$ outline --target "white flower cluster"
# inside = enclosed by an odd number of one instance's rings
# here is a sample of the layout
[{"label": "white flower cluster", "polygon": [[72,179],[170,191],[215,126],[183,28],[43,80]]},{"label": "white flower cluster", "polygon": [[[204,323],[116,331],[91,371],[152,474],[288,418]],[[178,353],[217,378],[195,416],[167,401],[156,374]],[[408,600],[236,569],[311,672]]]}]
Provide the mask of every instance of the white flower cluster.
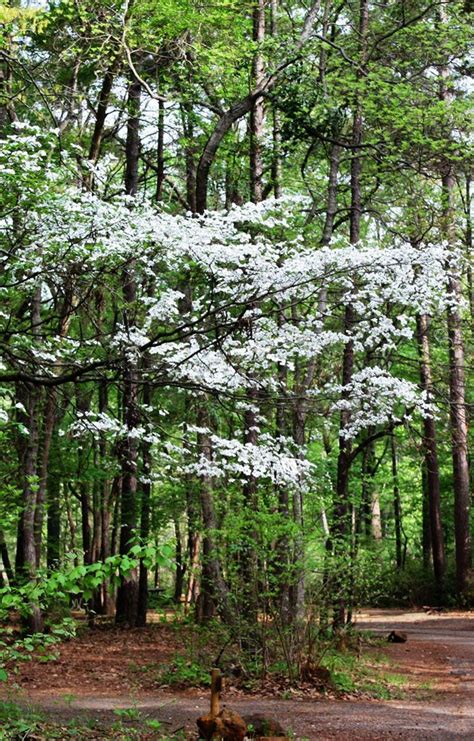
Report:
[{"label": "white flower cluster", "polygon": [[273,483],[283,486],[303,488],[308,485],[313,471],[313,465],[302,457],[298,457],[291,453],[289,449],[282,449],[282,439],[276,441],[267,435],[262,435],[258,445],[242,442],[236,439],[225,439],[216,435],[211,435],[212,455],[210,459],[202,453],[197,460],[185,465],[183,470],[187,473],[192,473],[201,477],[218,478],[225,476],[229,480],[269,479]]},{"label": "white flower cluster", "polygon": [[346,439],[353,439],[364,429],[393,422],[396,423],[409,418],[416,412],[425,415],[431,414],[433,410],[428,402],[424,393],[414,384],[406,380],[395,377],[379,367],[367,367],[354,375],[350,384],[346,386],[338,385],[327,386],[326,391],[342,396],[332,406],[332,411],[350,411],[350,421],[339,433]]},{"label": "white flower cluster", "polygon": [[[4,245],[1,327],[10,328],[19,294],[30,296],[41,287],[41,313],[46,320],[39,333],[10,332],[10,357],[18,356],[18,366],[34,362],[44,375],[58,373],[73,362],[75,368],[96,358],[112,369],[125,361],[139,365],[146,351],[148,378],[159,376],[161,384],[196,386],[214,393],[235,394],[247,389],[280,390],[277,365],[291,374],[297,365],[322,357],[330,367],[348,341],[361,356],[374,349],[381,358],[413,336],[417,314],[442,312],[453,298],[448,292],[449,271],[461,271],[459,260],[445,244],[417,247],[394,240],[390,245],[336,243],[318,250],[299,227],[309,203],[298,197],[247,204],[225,212],[178,216],[164,213],[151,204],[122,196],[110,201],[71,185],[67,168],[51,164],[50,150],[54,136],[27,129],[7,138],[0,154],[0,185],[5,193],[22,193],[12,198],[10,211],[0,219],[0,240]],[[367,367],[356,373],[347,387],[332,382],[315,391],[335,397],[331,411],[350,410],[350,422],[342,434],[353,439],[367,427],[398,420],[409,410],[430,413],[425,401],[414,384],[379,367]],[[186,470],[208,476],[264,477],[285,485],[306,479],[311,467],[301,458],[284,451],[271,438],[255,446],[213,436],[214,457],[187,464]],[[93,413],[78,415],[69,432],[73,435],[130,435],[158,444],[159,436],[145,426],[129,431],[115,418]],[[95,290],[113,310],[99,336],[93,323],[79,323],[81,307],[89,307]],[[123,319],[123,273],[133,280],[137,297]],[[59,325],[57,311],[65,296],[72,296],[69,318],[62,333],[50,329]],[[344,307],[352,305],[356,321],[344,329]],[[192,296],[186,292],[188,281],[192,288]]]}]

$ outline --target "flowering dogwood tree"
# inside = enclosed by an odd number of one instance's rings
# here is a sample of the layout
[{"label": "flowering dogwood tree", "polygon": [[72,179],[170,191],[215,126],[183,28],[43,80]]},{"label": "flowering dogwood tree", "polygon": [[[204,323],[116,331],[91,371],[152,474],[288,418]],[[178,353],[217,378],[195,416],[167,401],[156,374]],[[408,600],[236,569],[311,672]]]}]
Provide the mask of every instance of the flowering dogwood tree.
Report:
[{"label": "flowering dogwood tree", "polygon": [[[3,401],[2,425],[16,424],[25,451],[38,446],[37,413],[61,389],[65,390],[60,434],[67,439],[113,451],[132,439],[153,449],[152,470],[142,471],[141,483],[164,476],[201,479],[219,490],[223,482],[244,487],[249,480],[304,491],[310,498],[318,475],[301,437],[272,432],[271,418],[261,412],[269,400],[280,400],[289,409],[304,397],[308,409],[335,422],[341,409],[349,412],[339,435],[357,441],[367,433],[383,435],[396,424],[435,414],[432,402],[414,380],[401,374],[391,357],[399,345],[415,337],[417,315],[441,313],[449,306],[446,265],[454,255],[444,244],[414,246],[395,239],[378,244],[369,238],[356,245],[339,240],[318,250],[299,228],[310,204],[303,198],[286,198],[200,215],[170,215],[142,199],[120,196],[109,199],[71,184],[74,165],[69,157],[59,158],[55,132],[45,134],[34,127],[22,126],[3,143],[0,179],[10,203],[0,224],[3,257],[2,362]],[[220,435],[213,424],[195,427],[173,414],[173,424],[162,425],[169,412],[166,395],[176,389],[195,396],[198,407],[211,398],[232,406],[237,417],[252,408],[258,435],[254,441],[244,441],[238,426],[231,437]],[[120,367],[135,366],[141,384],[149,384],[154,391],[135,426],[125,423],[119,406],[94,404],[89,390],[91,382],[120,389]],[[334,376],[321,380],[313,376],[305,386],[295,381],[299,369],[337,357],[349,342],[357,355],[357,369],[348,385],[342,386]],[[43,504],[30,480],[45,474],[33,464],[23,483],[25,549],[23,562],[33,567],[35,520]],[[120,276],[126,268],[137,287],[134,303],[125,310],[120,291]],[[349,330],[343,326],[344,307],[351,305],[356,318]],[[95,177],[108,178],[104,168]]]}]

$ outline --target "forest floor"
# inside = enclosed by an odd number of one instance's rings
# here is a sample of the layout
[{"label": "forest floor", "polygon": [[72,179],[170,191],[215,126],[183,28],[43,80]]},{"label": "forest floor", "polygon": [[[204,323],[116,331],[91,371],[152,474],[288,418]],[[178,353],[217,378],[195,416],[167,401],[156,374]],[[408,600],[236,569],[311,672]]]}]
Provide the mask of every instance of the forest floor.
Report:
[{"label": "forest floor", "polygon": [[[474,613],[449,612],[434,615],[415,611],[389,610],[368,610],[357,614],[357,628],[385,636],[394,628],[407,632],[407,643],[383,645],[383,652],[389,661],[390,672],[400,677],[400,686],[395,699],[375,699],[363,692],[308,694],[277,690],[273,685],[255,686],[251,693],[230,687],[222,701],[242,715],[258,714],[275,719],[297,739],[373,740],[378,739],[474,739]],[[179,647],[179,630],[161,624],[130,632],[100,628],[84,632],[80,637],[61,646],[59,659],[45,664],[33,661],[20,665],[14,684],[2,690],[1,700],[14,702],[32,711],[37,709],[55,724],[88,723],[91,732],[84,736],[68,731],[58,736],[33,735],[32,738],[106,738],[105,728],[118,721],[121,730],[116,738],[154,739],[160,737],[157,728],[169,738],[195,731],[195,719],[209,709],[208,690],[157,686],[156,671],[150,670],[171,661]],[[364,646],[361,652],[369,654],[375,649]]]}]

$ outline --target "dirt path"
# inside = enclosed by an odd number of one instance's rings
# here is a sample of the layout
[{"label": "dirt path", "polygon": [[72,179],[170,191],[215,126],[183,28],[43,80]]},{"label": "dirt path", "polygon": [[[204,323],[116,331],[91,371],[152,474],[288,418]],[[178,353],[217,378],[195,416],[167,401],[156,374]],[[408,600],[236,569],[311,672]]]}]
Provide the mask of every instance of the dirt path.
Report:
[{"label": "dirt path", "polygon": [[[408,643],[390,646],[389,651],[392,659],[403,674],[433,687],[427,700],[411,699],[385,701],[377,700],[287,700],[231,696],[225,699],[230,706],[242,714],[260,713],[277,719],[300,739],[402,739],[474,739],[474,613],[452,613],[433,616],[420,613],[391,610],[377,611],[372,610],[358,615],[358,627],[383,634],[397,628],[408,633]],[[54,690],[26,689],[17,700],[29,702],[62,721],[82,715],[99,720],[110,719],[115,709],[135,707],[143,717],[160,720],[171,735],[178,728],[194,729],[196,716],[208,710],[208,695],[203,692],[174,694],[160,690],[133,696],[111,692],[109,696],[93,694],[86,691],[71,702],[64,698],[65,692],[58,687]]]}]

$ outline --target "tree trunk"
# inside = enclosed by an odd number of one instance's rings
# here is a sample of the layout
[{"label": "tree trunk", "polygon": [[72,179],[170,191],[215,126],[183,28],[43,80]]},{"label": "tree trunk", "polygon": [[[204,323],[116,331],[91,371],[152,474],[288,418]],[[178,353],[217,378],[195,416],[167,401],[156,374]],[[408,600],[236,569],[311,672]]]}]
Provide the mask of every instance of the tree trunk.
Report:
[{"label": "tree trunk", "polygon": [[426,570],[430,569],[431,563],[432,550],[431,539],[431,521],[429,508],[428,477],[426,463],[424,460],[422,468],[422,541],[423,565]]},{"label": "tree trunk", "polygon": [[175,604],[180,605],[182,599],[184,583],[184,578],[186,570],[186,566],[184,558],[183,545],[179,520],[176,515],[174,518],[174,526],[176,542],[175,555],[175,572],[174,595],[173,597]]},{"label": "tree trunk", "polygon": [[10,586],[14,584],[15,579],[13,569],[11,563],[7,546],[3,529],[0,528],[0,557],[2,561],[5,572]]},{"label": "tree trunk", "polygon": [[58,566],[60,559],[61,506],[60,501],[60,495],[61,479],[59,467],[59,450],[57,433],[52,437],[51,447],[50,462],[47,474],[47,564],[48,568],[52,569]]},{"label": "tree trunk", "polygon": [[156,174],[157,178],[156,189],[156,200],[160,203],[163,199],[163,190],[165,179],[164,145],[165,115],[165,110],[164,103],[161,99],[158,103],[158,127],[157,150],[157,165]]},{"label": "tree trunk", "polygon": [[186,198],[188,209],[194,213],[196,210],[196,166],[195,137],[191,106],[187,104],[182,106],[181,113],[184,137],[185,138],[184,151],[186,179]]},{"label": "tree trunk", "polygon": [[[143,480],[141,484],[141,506],[140,529],[140,541],[143,547],[147,545],[150,533],[151,497],[152,484],[150,479],[152,471],[152,454],[151,445],[148,441],[144,441],[141,446],[142,464],[142,474]],[[137,627],[143,627],[146,625],[148,604],[148,570],[143,558],[140,560],[139,571],[138,602]],[[151,404],[151,390],[149,382],[145,382],[143,386],[143,403],[146,408]],[[145,371],[149,364],[148,358],[144,358],[144,365]]]},{"label": "tree trunk", "polygon": [[[89,147],[88,157],[89,163],[96,164],[99,158],[105,128],[105,124],[110,97],[117,70],[117,63],[115,60],[106,72],[102,84],[97,104],[96,117],[95,123]],[[94,183],[94,177],[88,169],[83,176],[83,184],[86,188],[93,189]]]},{"label": "tree trunk", "polygon": [[474,322],[474,283],[472,267],[473,242],[472,221],[472,201],[471,188],[472,178],[470,173],[467,173],[465,180],[465,197],[464,210],[466,219],[465,232],[465,252],[467,260],[467,270],[468,298],[471,323]]},{"label": "tree trunk", "polygon": [[[467,599],[471,567],[470,516],[470,484],[468,454],[468,431],[465,386],[465,356],[460,308],[462,297],[461,278],[451,268],[448,272],[448,289],[452,299],[448,312],[449,370],[449,394],[452,444],[454,501],[455,509],[456,572],[457,590],[461,599]],[[454,243],[455,236],[454,216],[452,203],[454,184],[454,177],[449,173],[443,177],[443,188],[445,203],[446,230],[450,244]]]},{"label": "tree trunk", "polygon": [[[246,523],[241,554],[242,597],[243,599],[242,610],[249,623],[255,623],[258,612],[258,558],[256,550],[256,534],[253,522],[253,513],[258,509],[257,481],[251,473],[243,484],[243,492],[244,506],[247,512]],[[257,403],[257,390],[251,386],[247,391],[248,401],[252,408],[244,410],[244,444],[251,446],[256,446],[258,441],[258,424],[256,407]]]},{"label": "tree trunk", "polygon": [[[122,472],[121,507],[120,554],[127,555],[135,540],[137,523],[136,499],[137,495],[137,446],[135,437],[132,432],[126,436],[121,449],[121,468]],[[135,196],[138,188],[139,134],[141,85],[134,80],[130,83],[128,95],[129,113],[127,125],[125,182],[126,193],[131,196]],[[127,575],[122,577],[117,593],[116,614],[116,623],[133,628],[137,624],[139,587],[137,569],[132,569]],[[123,409],[125,426],[130,432],[138,426],[140,419],[138,404],[137,366],[135,360],[125,359],[123,371]],[[134,260],[123,269],[122,280],[122,291],[125,303],[123,323],[125,327],[133,327],[133,314],[136,297],[136,281],[134,275]]]},{"label": "tree trunk", "polygon": [[[263,172],[262,143],[264,132],[265,111],[263,97],[259,97],[254,100],[250,113],[250,173],[251,197],[254,203],[262,202],[263,188],[262,178]],[[258,87],[262,84],[265,76],[264,63],[261,47],[265,39],[265,0],[255,0],[253,15],[253,40],[257,47],[253,60],[252,69],[253,86]]]},{"label": "tree trunk", "polygon": [[398,464],[395,434],[393,427],[390,436],[391,470],[392,468],[393,501],[394,515],[396,555],[396,562],[397,568],[401,570],[403,566],[402,537],[402,519],[401,500],[398,473]]},{"label": "tree trunk", "polygon": [[[350,410],[342,410],[340,419],[339,451],[337,469],[335,516],[335,545],[337,549],[343,548],[349,532],[349,492],[348,488],[351,462],[352,444],[343,434],[350,421]],[[359,242],[362,212],[361,189],[361,149],[363,130],[362,103],[360,95],[357,91],[351,138],[352,149],[350,189],[351,193],[350,226],[350,241],[354,246]],[[359,9],[360,67],[357,73],[358,80],[362,79],[366,56],[368,25],[368,0],[360,0]],[[342,369],[342,399],[347,398],[346,389],[352,381],[354,362],[354,343],[350,339],[344,346]],[[345,586],[341,581],[338,588],[339,593],[334,618],[334,626],[336,630],[344,624],[345,618],[346,601],[344,596]],[[356,317],[354,307],[350,304],[346,307],[344,321],[344,332],[350,337]]]},{"label": "tree trunk", "polygon": [[[275,198],[280,198],[282,194],[282,170],[281,147],[281,125],[280,116],[278,111],[274,106],[273,113],[272,129],[273,137],[273,146],[271,172],[273,189]],[[278,35],[278,0],[271,0],[270,5],[270,32],[273,39],[276,39]]]},{"label": "tree trunk", "polygon": [[[458,268],[447,265],[448,289],[451,299],[447,314],[449,353],[449,393],[453,471],[456,572],[457,592],[461,601],[465,602],[468,598],[468,591],[471,572],[470,509],[470,488],[468,454],[468,433],[465,382],[465,356],[461,315],[460,308],[462,300],[462,286]],[[455,180],[453,163],[447,157],[442,166],[441,176],[442,192],[442,230],[451,250],[455,251],[457,238],[454,199]],[[449,85],[450,72],[446,66],[440,69],[440,82],[439,96],[442,103],[449,109],[452,96]],[[446,26],[449,22],[446,5],[440,5],[438,10],[440,23]]]},{"label": "tree trunk", "polygon": [[[426,478],[426,489],[430,528],[430,541],[432,553],[434,575],[438,591],[442,596],[445,570],[445,558],[444,539],[441,516],[441,504],[440,477],[437,448],[436,429],[436,422],[434,416],[430,416],[423,419],[423,437],[424,463]],[[420,376],[421,388],[425,393],[428,401],[432,401],[433,393],[433,383],[431,367],[431,357],[428,331],[429,321],[427,314],[417,315],[417,330],[418,348],[420,360]]]},{"label": "tree trunk", "polygon": [[[276,552],[276,579],[279,596],[279,608],[280,618],[283,625],[288,625],[291,621],[290,594],[290,564],[291,544],[289,532],[290,515],[289,506],[289,497],[288,486],[278,485],[278,512],[288,527],[288,532],[283,533],[277,543]],[[276,437],[282,440],[288,435],[288,422],[286,404],[284,396],[288,383],[288,374],[286,366],[278,363],[279,398],[276,403]],[[278,313],[278,322],[280,327],[285,319],[283,307],[280,307]]]},{"label": "tree trunk", "polygon": [[[290,592],[292,616],[296,624],[302,624],[305,612],[305,595],[306,591],[304,562],[305,554],[304,527],[303,493],[298,487],[293,493],[293,518],[297,528],[294,545],[294,578]],[[301,400],[295,404],[293,415],[293,439],[298,449],[302,449],[305,444],[305,427],[307,412],[306,404]]]},{"label": "tree trunk", "polygon": [[[27,439],[22,445],[22,454],[20,460],[22,479],[22,509],[20,517],[16,564],[17,570],[17,579],[24,580],[34,580],[36,576],[36,549],[34,524],[37,492],[36,485],[39,438],[37,422],[37,413],[39,401],[39,393],[37,389],[24,387],[19,397],[27,413],[22,413],[23,423],[28,431]],[[34,633],[43,631],[43,619],[39,608],[35,603],[29,606],[30,612],[27,621],[29,630]]]},{"label": "tree trunk", "polygon": [[36,507],[35,510],[35,525],[36,563],[39,568],[41,557],[43,524],[44,514],[44,507],[46,498],[47,478],[49,464],[51,443],[56,419],[56,390],[52,388],[47,390],[47,396],[44,411],[44,419],[42,440],[41,461],[39,476]]},{"label": "tree trunk", "polygon": [[[235,620],[230,608],[228,589],[223,577],[215,540],[215,535],[217,531],[217,522],[214,508],[212,479],[207,476],[202,476],[200,484],[200,498],[204,530],[202,560],[201,588],[199,597],[197,614],[200,621],[205,621],[213,617],[215,610],[227,624],[232,624]],[[212,446],[210,435],[206,432],[199,432],[198,437],[198,448],[202,456],[210,461],[212,457]],[[201,407],[198,411],[197,422],[199,427],[205,428],[209,427],[209,419],[205,409]],[[200,398],[200,404],[205,404],[205,400]]]}]

